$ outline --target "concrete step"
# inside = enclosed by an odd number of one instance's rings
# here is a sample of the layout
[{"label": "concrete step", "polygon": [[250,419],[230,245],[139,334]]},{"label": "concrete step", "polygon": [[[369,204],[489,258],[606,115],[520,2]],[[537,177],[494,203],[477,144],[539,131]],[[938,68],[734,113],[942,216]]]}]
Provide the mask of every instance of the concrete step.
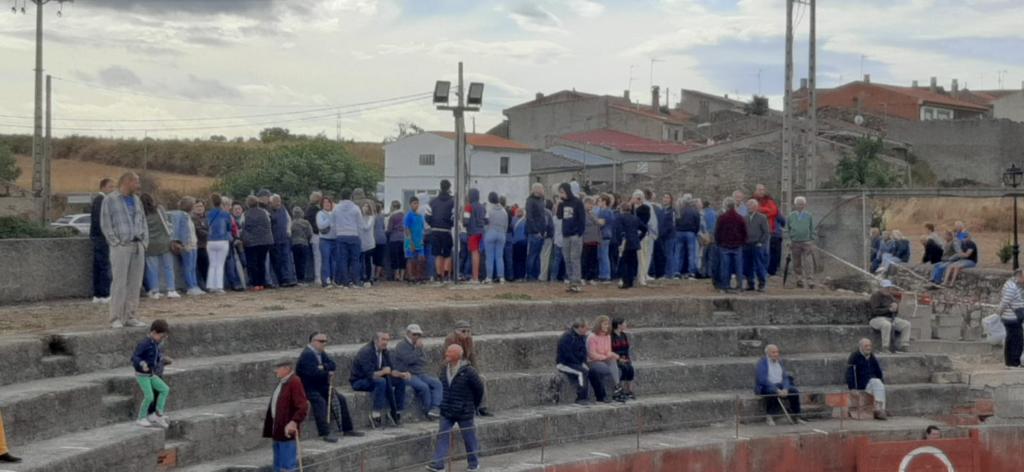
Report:
[{"label": "concrete step", "polygon": [[11,451],[24,460],[19,464],[2,464],[2,470],[13,472],[153,472],[157,470],[157,457],[163,449],[165,432],[159,428],[143,428],[130,423],[121,423],[76,433],[58,436],[51,439],[35,441],[30,444],[17,447]]},{"label": "concrete step", "polygon": [[[105,394],[133,397],[136,405],[142,400],[131,368],[121,368],[76,376],[35,381],[0,387],[0,400],[10,436],[24,442],[52,436],[52,430],[73,431],[122,420],[132,413],[134,405],[119,412],[108,410],[110,403],[102,401]],[[811,352],[843,352],[854,346],[859,337],[871,334],[870,329],[862,326],[757,326],[751,327],[689,328],[641,328],[632,331],[636,360],[681,360],[693,358],[749,356],[762,354],[765,342],[778,343],[787,355]],[[296,359],[299,349],[179,360],[166,368],[165,377],[172,390],[168,404],[169,410],[213,404],[265,395],[266,385],[272,384],[272,365],[281,360]],[[559,332],[482,335],[476,339],[482,372],[508,372],[550,369]],[[338,384],[347,382],[351,360],[362,345],[349,344],[328,348],[339,367]],[[440,367],[442,338],[426,339],[427,350],[434,364]],[[76,414],[69,416],[52,407],[55,401],[62,404],[77,405]],[[941,371],[950,370],[942,365],[934,367]]]},{"label": "concrete step", "polygon": [[[290,349],[305,342],[311,331],[323,330],[337,343],[364,343],[374,332],[383,328],[395,334],[410,323],[420,323],[427,336],[439,337],[449,333],[456,320],[470,320],[477,334],[501,334],[564,329],[566,323],[576,317],[591,319],[598,313],[625,318],[636,328],[679,326],[689,327],[818,324],[866,324],[864,297],[786,296],[693,297],[654,297],[643,299],[600,299],[545,301],[499,301],[487,303],[455,303],[426,305],[413,310],[388,308],[350,310],[338,306],[317,311],[257,313],[247,317],[172,323],[172,334],[166,344],[167,354],[177,359]],[[0,385],[75,373],[81,374],[124,366],[126,356],[145,335],[146,328],[134,328],[26,336],[0,341],[0,358],[11,361],[0,364]],[[52,355],[70,355],[74,362],[52,371],[42,368],[42,358]],[[727,317],[713,316],[716,312],[735,313]]]},{"label": "concrete step", "polygon": [[[179,464],[188,464],[250,449],[259,445],[257,440],[270,397],[252,399],[169,412],[173,419],[169,437],[186,441],[177,454]],[[682,395],[721,391],[741,392],[745,395],[752,393],[756,358],[733,358],[659,362],[638,362],[634,390],[642,397],[665,395]],[[541,371],[495,374],[486,376],[487,404],[492,411],[503,412],[541,407],[556,404],[559,397],[562,404],[571,403],[575,397],[574,387],[567,382],[562,382],[559,387],[552,388],[552,378],[562,379],[551,369]],[[799,385],[825,386],[817,389],[834,390],[845,383],[844,370],[846,356],[813,354],[786,359],[787,366],[794,374]],[[919,355],[900,355],[880,358],[888,377],[895,384],[916,384],[929,382],[931,371],[943,364],[945,359]],[[357,429],[367,430],[370,405],[368,395],[342,388],[338,391],[345,396]],[[408,389],[409,405],[403,417],[403,423],[417,423],[422,421],[419,404]],[[306,425],[309,434],[315,434],[315,426],[311,420]],[[250,435],[237,435],[246,430]]]},{"label": "concrete step", "polygon": [[998,344],[994,345],[990,343],[982,341],[935,340],[916,340],[911,346],[911,352],[941,354],[953,356],[966,355],[974,356],[983,355],[997,355],[1002,353],[1002,347]]},{"label": "concrete step", "polygon": [[[640,424],[645,432],[700,428],[718,424],[735,425],[738,396],[740,416],[755,424],[763,422],[763,401],[746,392],[721,392],[645,397],[623,404],[595,405],[586,407],[563,405],[499,412],[492,418],[477,418],[477,426],[484,457],[507,453],[517,453],[538,447],[543,437],[549,437],[549,445],[578,444],[583,434],[587,440],[633,433]],[[328,444],[311,437],[308,427],[303,441],[304,461],[310,471],[389,470],[420,469],[433,451],[436,427],[432,424],[418,423],[397,428],[371,431],[365,438],[345,438],[336,444]],[[965,394],[963,385],[947,386],[915,384],[889,387],[890,411],[897,417],[941,415],[951,410]],[[184,467],[181,472],[224,472],[246,470],[269,471],[270,447],[264,443],[259,449]],[[760,427],[744,425],[741,430]]]}]

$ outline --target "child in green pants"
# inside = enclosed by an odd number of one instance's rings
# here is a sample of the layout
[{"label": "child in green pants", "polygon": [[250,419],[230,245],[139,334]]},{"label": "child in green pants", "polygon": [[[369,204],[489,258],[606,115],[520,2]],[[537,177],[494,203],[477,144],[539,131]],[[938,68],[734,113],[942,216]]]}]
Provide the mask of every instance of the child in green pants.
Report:
[{"label": "child in green pants", "polygon": [[[167,337],[169,329],[168,324],[165,320],[156,320],[152,323],[148,337],[138,344],[132,357],[132,362],[136,375],[136,379],[144,396],[137,419],[136,424],[143,427],[156,426],[168,428],[169,424],[164,416],[164,411],[169,388],[161,377],[164,365],[164,358],[161,351],[160,343]],[[156,406],[156,412],[147,416],[147,412],[154,399],[154,390],[159,394]]]}]

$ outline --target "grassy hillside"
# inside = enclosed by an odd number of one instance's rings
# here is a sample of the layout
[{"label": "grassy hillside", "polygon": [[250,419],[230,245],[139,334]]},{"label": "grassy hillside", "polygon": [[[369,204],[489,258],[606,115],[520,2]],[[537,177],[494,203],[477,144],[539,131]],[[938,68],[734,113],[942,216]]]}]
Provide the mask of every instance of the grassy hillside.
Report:
[{"label": "grassy hillside", "polygon": [[[67,159],[53,161],[51,182],[55,193],[70,193],[93,192],[98,189],[98,183],[103,177],[116,178],[130,169],[139,173],[140,169]],[[146,174],[155,179],[161,189],[183,195],[205,195],[215,183],[215,178],[209,177],[171,173],[159,171],[151,171]],[[16,156],[18,165],[22,172],[16,183],[23,188],[31,188],[33,162],[30,156]]]}]

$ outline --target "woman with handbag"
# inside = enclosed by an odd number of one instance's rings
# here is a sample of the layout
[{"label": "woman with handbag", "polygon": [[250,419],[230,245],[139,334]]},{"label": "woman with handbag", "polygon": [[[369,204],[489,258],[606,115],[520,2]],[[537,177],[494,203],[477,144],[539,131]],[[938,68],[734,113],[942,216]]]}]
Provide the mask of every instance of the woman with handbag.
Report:
[{"label": "woman with handbag", "polygon": [[160,283],[160,275],[164,274],[164,287],[167,298],[181,298],[176,289],[176,283],[173,260],[174,254],[172,250],[171,232],[164,209],[157,206],[152,196],[145,192],[140,197],[146,217],[150,240],[145,252],[146,258],[145,278],[149,289],[148,294],[149,299],[161,299]]},{"label": "woman with handbag", "polygon": [[1021,368],[1021,356],[1024,351],[1024,330],[1021,325],[1024,321],[1024,298],[1022,298],[1021,287],[1024,283],[1024,269],[1018,269],[1013,272],[1012,277],[1004,283],[1001,293],[1001,300],[997,311],[1001,316],[1001,320],[1006,329],[1006,337],[1004,343],[1004,360],[1007,368]]}]

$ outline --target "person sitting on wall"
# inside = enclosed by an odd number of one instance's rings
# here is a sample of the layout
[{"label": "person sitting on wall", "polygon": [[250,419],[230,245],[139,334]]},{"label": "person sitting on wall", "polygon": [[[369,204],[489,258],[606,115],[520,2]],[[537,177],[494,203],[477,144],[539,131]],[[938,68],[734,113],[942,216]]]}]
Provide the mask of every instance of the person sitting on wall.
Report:
[{"label": "person sitting on wall", "polygon": [[[898,317],[899,305],[895,298],[896,289],[893,283],[887,279],[881,281],[879,290],[872,294],[869,301],[871,318],[869,323],[872,328],[881,332],[882,350],[889,350],[894,353],[898,351],[903,352],[908,351],[911,324],[908,320]],[[899,343],[892,343],[893,334],[899,339]]]},{"label": "person sitting on wall", "polygon": [[799,394],[792,375],[785,370],[781,360],[779,347],[770,343],[765,349],[765,356],[758,361],[756,369],[756,380],[755,393],[765,398],[766,412],[766,423],[770,426],[775,426],[774,416],[779,415],[784,407],[782,402],[785,398],[788,402],[788,409],[785,413],[787,418],[795,424],[805,424],[804,420],[800,418],[801,408]]},{"label": "person sitting on wall", "polygon": [[593,370],[587,365],[587,341],[588,327],[586,321],[577,318],[561,337],[558,343],[556,364],[556,369],[570,378],[577,386],[577,394],[575,404],[586,405],[590,404],[589,397],[589,385],[593,386],[597,400],[604,402],[606,395],[605,389],[601,380]]},{"label": "person sitting on wall", "polygon": [[882,369],[872,351],[873,346],[871,340],[864,338],[859,341],[859,349],[849,356],[846,375],[848,388],[852,390],[864,391],[872,395],[874,399],[874,419],[879,420],[887,420],[885,388]]},{"label": "person sitting on wall", "polygon": [[393,371],[388,344],[391,336],[385,332],[377,332],[369,343],[360,349],[353,360],[350,376],[350,383],[354,391],[371,392],[372,400],[372,410],[370,414],[370,420],[373,427],[383,426],[384,422],[383,411],[385,406],[390,407],[390,421],[396,426],[400,425],[401,417],[400,409],[405,403],[405,383],[411,375]]}]

